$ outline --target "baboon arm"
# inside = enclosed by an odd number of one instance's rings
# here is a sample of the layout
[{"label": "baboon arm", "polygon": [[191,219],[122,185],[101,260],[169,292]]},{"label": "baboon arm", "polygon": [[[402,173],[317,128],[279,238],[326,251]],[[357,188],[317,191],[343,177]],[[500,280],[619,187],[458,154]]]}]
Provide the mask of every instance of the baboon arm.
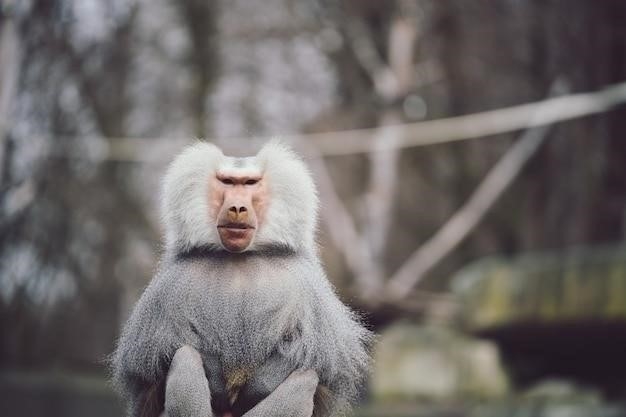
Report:
[{"label": "baboon arm", "polygon": [[242,417],[312,417],[314,403],[313,401],[315,392],[318,385],[318,377],[316,372],[312,370],[296,370],[267,397],[248,412]]},{"label": "baboon arm", "polygon": [[205,375],[200,354],[193,348],[186,345],[177,350],[172,360],[167,376],[165,394],[165,416],[170,417],[212,417],[213,415],[211,408],[211,396],[208,381]]},{"label": "baboon arm", "polygon": [[[211,395],[208,382],[203,369],[202,360],[198,352],[190,346],[183,346],[177,350],[172,360],[167,377],[165,393],[165,408],[163,416],[170,417],[213,417],[211,406]],[[313,400],[318,384],[318,377],[315,371],[298,370],[291,373],[271,394],[249,411],[242,417],[311,417],[313,410]]]}]

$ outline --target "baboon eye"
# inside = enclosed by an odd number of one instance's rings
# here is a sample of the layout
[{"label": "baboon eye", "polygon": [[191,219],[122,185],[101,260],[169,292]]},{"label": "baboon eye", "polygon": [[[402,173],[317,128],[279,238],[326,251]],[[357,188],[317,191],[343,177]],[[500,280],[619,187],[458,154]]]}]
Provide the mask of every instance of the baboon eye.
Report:
[{"label": "baboon eye", "polygon": [[258,183],[258,180],[254,179],[249,179],[245,181],[245,184],[248,185],[254,185]]},{"label": "baboon eye", "polygon": [[233,185],[234,183],[234,181],[232,179],[228,178],[223,178],[219,180],[224,184],[229,185]]}]

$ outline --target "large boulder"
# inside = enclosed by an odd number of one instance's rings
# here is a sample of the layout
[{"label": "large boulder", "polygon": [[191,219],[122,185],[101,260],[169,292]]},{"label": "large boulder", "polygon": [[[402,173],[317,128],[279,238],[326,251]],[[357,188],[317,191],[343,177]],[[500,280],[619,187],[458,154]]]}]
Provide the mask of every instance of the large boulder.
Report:
[{"label": "large boulder", "polygon": [[375,400],[383,401],[446,400],[465,398],[483,399],[504,396],[508,390],[507,378],[501,367],[497,348],[493,343],[463,336],[449,329],[438,327],[424,327],[407,324],[396,324],[389,328],[382,334],[376,349],[374,359],[374,370],[371,382],[372,394]]},{"label": "large boulder", "polygon": [[460,319],[463,327],[471,333],[496,341],[506,363],[509,374],[517,386],[527,386],[547,377],[557,377],[575,380],[601,389],[604,393],[614,396],[626,393],[626,363],[623,358],[626,347],[626,250],[623,246],[598,248],[581,248],[560,253],[528,254],[509,259],[500,257],[487,258],[461,270],[453,280],[453,287],[460,301]]},{"label": "large boulder", "polygon": [[582,248],[559,253],[542,253],[522,255],[511,259],[494,257],[479,261],[460,271],[453,280],[453,289],[462,301],[462,319],[467,328],[479,331],[501,326],[524,322],[548,323],[587,320],[604,320],[609,321],[626,320],[626,248],[620,246],[609,248]]}]

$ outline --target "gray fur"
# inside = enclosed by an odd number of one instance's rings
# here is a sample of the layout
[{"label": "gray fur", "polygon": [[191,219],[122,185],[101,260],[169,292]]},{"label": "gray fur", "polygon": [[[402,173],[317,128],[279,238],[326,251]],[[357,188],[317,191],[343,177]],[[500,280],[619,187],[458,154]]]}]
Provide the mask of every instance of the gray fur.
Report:
[{"label": "gray fur", "polygon": [[[187,345],[178,349],[174,356],[168,373],[166,389],[165,408],[163,417],[191,417],[196,416],[211,417],[215,416],[211,408],[211,397],[208,386],[208,382],[203,370],[200,354],[193,348]],[[319,380],[317,374],[313,371],[293,371],[284,381],[280,381],[270,395],[254,406],[245,416],[250,417],[280,416],[287,417],[311,417],[313,410],[315,393]]]},{"label": "gray fur", "polygon": [[205,376],[201,355],[190,346],[186,345],[177,350],[171,362],[166,381],[165,403],[164,405],[166,416],[171,417],[203,416],[208,417],[212,415],[211,404],[211,396],[207,380]]},{"label": "gray fur", "polygon": [[[204,369],[214,410],[219,413],[229,407],[228,377],[244,369],[248,376],[235,402],[235,413],[249,416],[294,415],[293,410],[283,413],[273,409],[285,401],[280,396],[292,391],[297,384],[304,384],[300,370],[312,370],[329,393],[323,403],[316,399],[315,415],[339,415],[355,397],[366,373],[369,360],[367,348],[372,335],[360,325],[353,312],[339,301],[320,264],[317,253],[308,245],[290,244],[288,239],[278,239],[277,244],[265,241],[245,253],[235,254],[224,251],[215,240],[202,247],[170,246],[163,258],[158,272],[144,292],[123,331],[113,358],[114,380],[129,403],[129,415],[141,416],[150,397],[158,406],[167,403],[168,395],[176,397],[174,390],[164,386],[169,370],[173,373],[178,361],[172,359],[180,348],[187,345],[199,353]],[[188,360],[182,362],[184,366],[193,366],[196,355],[187,353]],[[291,239],[312,232],[291,230]],[[303,394],[293,404],[305,404],[307,396]],[[202,381],[194,378],[200,392],[204,392]],[[280,198],[280,192],[272,191],[272,199]],[[187,384],[184,377],[178,387]],[[198,409],[203,410],[206,405],[198,404]],[[170,375],[167,384],[176,379]],[[316,200],[311,195],[302,199]]]}]

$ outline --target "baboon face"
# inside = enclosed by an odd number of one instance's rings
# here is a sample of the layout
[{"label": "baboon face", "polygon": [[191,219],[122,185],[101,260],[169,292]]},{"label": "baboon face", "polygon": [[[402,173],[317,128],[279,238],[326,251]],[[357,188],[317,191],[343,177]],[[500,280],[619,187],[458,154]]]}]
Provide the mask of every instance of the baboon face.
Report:
[{"label": "baboon face", "polygon": [[209,194],[213,200],[211,205],[218,233],[222,246],[227,250],[234,253],[243,252],[251,246],[258,230],[262,226],[269,198],[266,181],[260,172],[252,172],[239,173],[235,170],[228,172],[217,172],[211,183],[211,189]]},{"label": "baboon face", "polygon": [[164,179],[161,203],[166,232],[166,247],[169,252],[180,254],[186,253],[195,248],[233,253],[262,251],[277,249],[290,252],[305,251],[312,253],[316,251],[315,238],[318,200],[313,180],[303,161],[288,148],[275,141],[267,144],[253,157],[238,157],[226,156],[219,148],[204,141],[187,148],[172,162]]}]

